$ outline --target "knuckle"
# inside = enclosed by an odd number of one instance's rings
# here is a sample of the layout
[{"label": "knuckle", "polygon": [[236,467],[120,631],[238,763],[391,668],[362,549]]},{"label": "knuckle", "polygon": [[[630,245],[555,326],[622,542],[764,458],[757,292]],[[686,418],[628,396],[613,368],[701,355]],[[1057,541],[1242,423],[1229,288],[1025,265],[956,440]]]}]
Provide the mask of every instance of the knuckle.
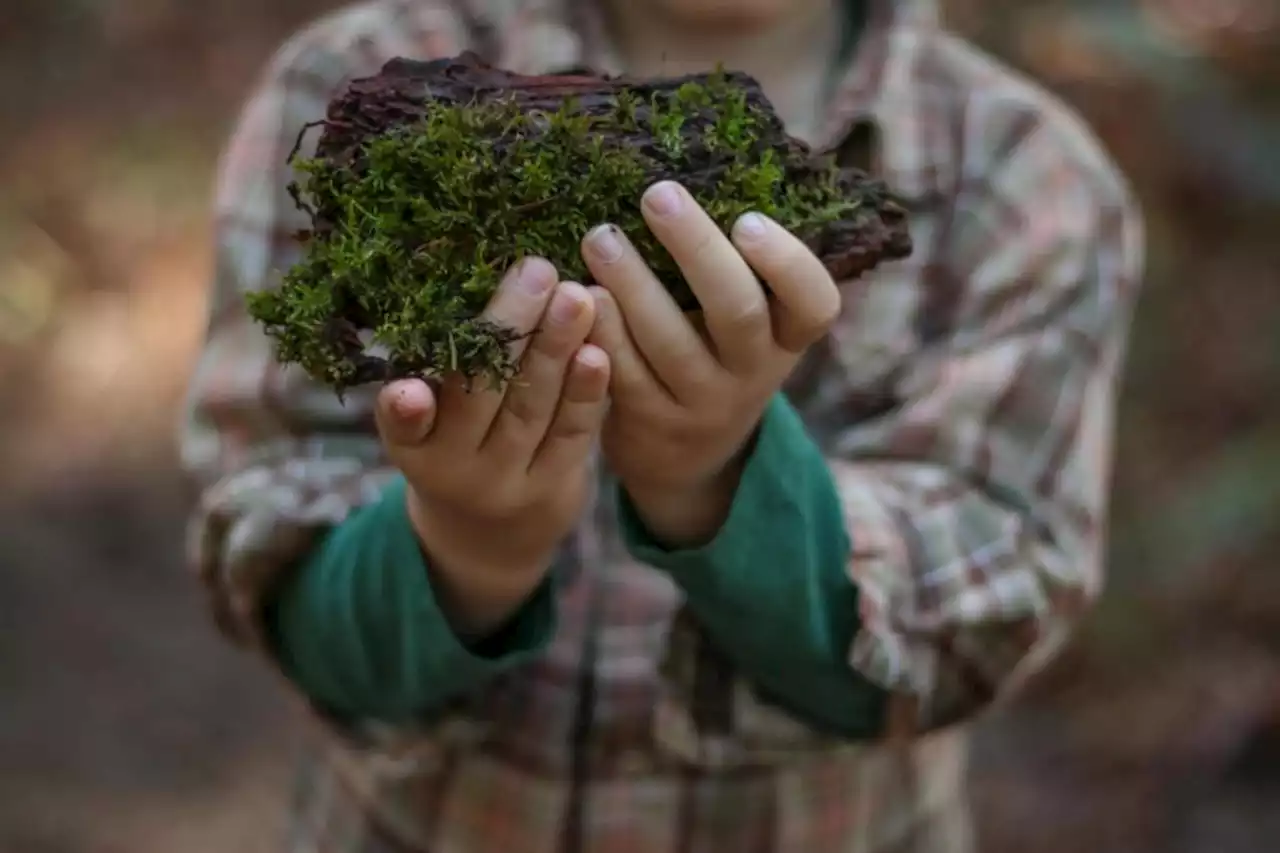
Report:
[{"label": "knuckle", "polygon": [[699,260],[707,257],[714,249],[718,241],[724,239],[714,228],[700,227],[693,229],[693,233],[686,236],[687,244],[686,254],[690,261]]},{"label": "knuckle", "polygon": [[521,427],[531,426],[537,422],[540,414],[540,409],[533,399],[535,391],[533,387],[526,385],[509,392],[503,403],[503,409],[509,423]]},{"label": "knuckle", "polygon": [[592,367],[573,371],[566,383],[563,395],[565,402],[580,405],[588,405],[602,401],[607,393],[607,382],[600,369]]},{"label": "knuckle", "polygon": [[561,441],[594,437],[599,430],[604,415],[603,395],[595,395],[596,399],[588,401],[573,402],[563,407],[548,430],[548,437]]},{"label": "knuckle", "polygon": [[421,464],[423,460],[413,460],[414,464],[398,464],[393,462],[403,475],[406,481],[416,494],[425,498],[453,504],[470,494],[466,484],[473,479],[473,467],[468,461],[452,466],[440,466]]},{"label": "knuckle", "polygon": [[776,242],[762,248],[761,264],[768,269],[771,274],[778,277],[793,276],[802,271],[809,269],[808,260],[811,254],[804,245],[794,240]]},{"label": "knuckle", "polygon": [[597,285],[590,288],[590,294],[593,301],[596,322],[605,322],[612,319],[617,310],[616,302],[613,296],[606,288]]},{"label": "knuckle", "polygon": [[706,422],[701,418],[697,418],[671,413],[666,413],[658,418],[658,430],[665,438],[667,443],[674,447],[689,448],[700,444],[703,428],[698,421]]},{"label": "knuckle", "polygon": [[564,363],[566,356],[553,350],[553,343],[541,341],[532,346],[522,355],[518,371],[513,381],[515,384],[507,391],[507,399],[518,404],[515,397],[523,397],[525,401],[544,394],[548,378],[558,374]]},{"label": "knuckle", "polygon": [[[682,384],[687,390],[688,399],[715,400],[722,396],[724,375],[721,370],[714,366],[707,366],[689,359],[690,366],[681,380]],[[670,415],[671,418],[679,415]]]},{"label": "knuckle", "polygon": [[558,420],[549,431],[549,437],[559,441],[571,441],[588,438],[593,434],[594,421],[584,417],[567,417]]},{"label": "knuckle", "polygon": [[727,313],[725,320],[727,326],[732,329],[743,332],[752,332],[757,331],[768,325],[769,313],[767,302],[762,291],[760,297],[733,307]]},{"label": "knuckle", "polygon": [[842,313],[843,306],[840,291],[831,283],[830,288],[831,292],[830,297],[821,304],[816,312],[816,322],[822,331],[826,331],[836,324]]},{"label": "knuckle", "polygon": [[616,300],[612,292],[600,285],[596,284],[587,289],[595,304],[597,312],[604,310],[616,310]]},{"label": "knuckle", "polygon": [[828,278],[824,266],[806,244],[789,232],[779,229],[778,238],[761,247],[760,265],[765,268],[771,277],[790,277],[802,280],[806,280],[816,276]]},{"label": "knuckle", "polygon": [[568,357],[576,343],[575,338],[568,329],[555,326],[547,326],[540,329],[535,335],[521,365],[521,373],[535,373],[547,363],[563,362]]},{"label": "knuckle", "polygon": [[497,520],[509,519],[520,515],[528,503],[523,484],[515,483],[508,477],[496,476],[488,479],[482,488],[477,489],[472,485],[471,499],[474,503],[478,512],[486,517]]},{"label": "knuckle", "polygon": [[808,312],[799,321],[800,332],[811,339],[819,337],[827,333],[838,321],[842,313],[842,300],[839,292],[835,285],[828,283],[830,293],[816,299]]}]

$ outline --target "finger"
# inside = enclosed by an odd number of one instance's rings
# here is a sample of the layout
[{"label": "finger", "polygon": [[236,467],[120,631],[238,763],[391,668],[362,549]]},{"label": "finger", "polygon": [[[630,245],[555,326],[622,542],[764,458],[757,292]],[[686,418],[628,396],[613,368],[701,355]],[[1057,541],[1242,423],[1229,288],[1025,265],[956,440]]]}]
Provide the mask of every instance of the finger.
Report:
[{"label": "finger", "polygon": [[770,306],[764,290],[752,269],[729,239],[689,193],[677,183],[668,181],[655,184],[643,196],[642,210],[650,229],[675,260],[702,308],[707,331],[720,362],[731,370],[750,368],[769,350],[771,343]]},{"label": "finger", "polygon": [[824,335],[841,313],[841,297],[839,289],[822,263],[804,243],[766,215],[750,213],[738,220],[732,231],[732,236],[743,257],[769,286],[775,297],[773,309],[773,337],[778,347],[793,353],[801,352]]},{"label": "finger", "polygon": [[583,256],[596,281],[609,292],[620,309],[632,341],[660,381],[678,395],[689,395],[703,388],[719,369],[712,355],[672,298],[627,238],[616,226],[604,225],[592,231],[584,242]]},{"label": "finger", "polygon": [[619,306],[611,294],[602,288],[596,287],[589,290],[595,301],[595,319],[587,341],[603,350],[609,358],[611,387],[615,389],[615,396],[637,399],[642,395],[659,394],[666,400],[672,400],[672,393],[656,376],[634,345]]},{"label": "finger", "polygon": [[[520,337],[509,346],[512,360],[519,359],[528,345],[530,333],[536,328],[545,311],[558,280],[557,272],[549,262],[540,258],[528,258],[511,270],[504,279],[481,317],[503,328],[510,329]],[[436,437],[440,442],[475,448],[482,443],[503,400],[505,389],[484,381],[469,383],[461,376],[447,376],[440,390],[440,406],[444,414],[438,427]]]},{"label": "finger", "polygon": [[507,388],[502,404],[494,419],[492,428],[482,447],[482,452],[495,458],[507,459],[522,458],[527,466],[555,415],[570,360],[585,340],[592,326],[594,310],[593,301],[583,286],[566,281],[558,286],[541,324],[521,362],[519,371]]},{"label": "finger", "polygon": [[588,343],[577,351],[569,368],[556,415],[529,468],[530,477],[550,483],[560,482],[585,460],[590,452],[606,412],[611,363],[606,351]]},{"label": "finger", "polygon": [[389,454],[399,450],[414,448],[424,443],[431,432],[435,422],[437,409],[435,395],[427,383],[417,378],[391,382],[381,390],[377,398],[375,409],[375,420],[382,440]]}]

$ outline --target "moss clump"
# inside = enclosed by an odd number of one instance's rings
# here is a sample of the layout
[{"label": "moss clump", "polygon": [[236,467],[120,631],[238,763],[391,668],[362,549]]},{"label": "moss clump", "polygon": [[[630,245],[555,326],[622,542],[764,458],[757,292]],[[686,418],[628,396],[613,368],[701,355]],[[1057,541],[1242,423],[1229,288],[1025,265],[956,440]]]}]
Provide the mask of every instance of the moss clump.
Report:
[{"label": "moss clump", "polygon": [[[673,260],[645,227],[638,204],[645,187],[663,178],[680,180],[724,229],[751,209],[768,214],[796,233],[842,278],[859,274],[885,258],[905,256],[911,249],[904,216],[878,181],[816,161],[802,144],[788,137],[755,83],[743,75],[719,74],[653,83],[586,77],[520,77],[483,66],[471,55],[433,63],[392,62],[376,77],[356,82],[331,105],[315,157],[294,163],[301,177],[291,191],[312,220],[302,261],[285,273],[281,288],[249,295],[249,310],[275,340],[279,360],[298,365],[338,391],[363,382],[452,371],[502,381],[513,369],[506,349],[514,334],[477,319],[506,270],[527,255],[543,255],[557,266],[563,278],[590,283],[578,246],[588,229],[608,221],[623,229],[683,307],[697,307]],[[385,358],[369,353],[370,341],[385,351]]]}]

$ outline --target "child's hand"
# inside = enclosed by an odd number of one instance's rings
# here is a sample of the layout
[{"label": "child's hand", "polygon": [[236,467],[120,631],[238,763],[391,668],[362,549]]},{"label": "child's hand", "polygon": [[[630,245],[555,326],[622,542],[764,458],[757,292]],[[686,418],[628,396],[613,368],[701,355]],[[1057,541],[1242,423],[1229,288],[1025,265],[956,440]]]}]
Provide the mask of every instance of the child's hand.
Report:
[{"label": "child's hand", "polygon": [[[654,535],[672,547],[709,540],[723,522],[737,487],[741,461],[765,408],[808,346],[824,335],[840,311],[840,292],[820,261],[798,239],[766,217],[747,216],[735,226],[731,243],[682,186],[661,182],[646,192],[642,205],[647,224],[676,261],[703,308],[699,329],[683,314],[621,232],[609,225],[595,230],[585,239],[583,255],[604,292],[596,292],[598,318],[590,339],[609,354],[613,370],[611,410],[601,436],[606,457]],[[768,298],[757,277],[767,282],[774,298]]]},{"label": "child's hand", "polygon": [[481,635],[504,621],[540,582],[558,545],[577,522],[588,493],[587,463],[605,411],[610,362],[603,350],[584,342],[594,321],[594,303],[582,285],[558,281],[557,272],[548,262],[533,258],[508,274],[484,316],[518,332],[538,331],[518,342],[519,374],[501,391],[478,382],[469,392],[460,376],[447,378],[436,392],[425,382],[414,380],[391,383],[380,394],[377,407],[378,429],[390,459],[404,474],[410,486],[409,513],[430,560],[437,592],[459,631]]}]

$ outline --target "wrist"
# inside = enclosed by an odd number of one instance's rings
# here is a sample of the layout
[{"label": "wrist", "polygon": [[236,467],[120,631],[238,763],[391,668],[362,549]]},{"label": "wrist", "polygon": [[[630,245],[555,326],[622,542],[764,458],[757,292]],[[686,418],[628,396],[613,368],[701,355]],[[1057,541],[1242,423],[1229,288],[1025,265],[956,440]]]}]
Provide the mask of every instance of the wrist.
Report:
[{"label": "wrist", "polygon": [[499,628],[521,608],[543,580],[553,561],[558,541],[548,541],[545,531],[515,523],[498,524],[422,500],[411,487],[406,493],[406,509],[429,568],[431,582],[441,609],[454,631],[465,640],[483,638]]},{"label": "wrist", "polygon": [[649,485],[621,483],[636,513],[648,532],[658,544],[669,550],[698,548],[712,541],[728,519],[745,464],[742,454],[738,454],[730,463],[705,480],[682,484]]}]

